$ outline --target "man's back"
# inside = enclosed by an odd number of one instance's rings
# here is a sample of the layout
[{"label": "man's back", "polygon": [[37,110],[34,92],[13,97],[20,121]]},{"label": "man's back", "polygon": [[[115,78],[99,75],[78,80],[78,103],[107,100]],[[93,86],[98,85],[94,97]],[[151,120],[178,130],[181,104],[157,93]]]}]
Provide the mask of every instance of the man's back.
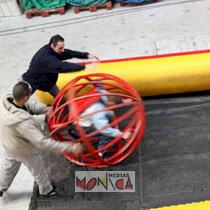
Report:
[{"label": "man's back", "polygon": [[53,51],[49,46],[50,45],[45,45],[36,52],[32,59],[30,63],[29,68],[23,75],[23,79],[27,81],[33,88],[34,89],[39,89],[44,91],[48,91],[49,87],[51,88],[56,82],[58,77],[58,72],[56,72],[56,67],[57,69],[56,62],[59,61],[59,60],[56,55]]},{"label": "man's back", "polygon": [[[37,121],[25,110],[20,108],[15,107],[9,100],[11,100],[13,96],[8,94],[3,97],[0,102],[0,125],[2,140],[1,138],[2,144],[2,145],[6,150],[18,155],[28,156],[34,152],[36,152],[35,148],[32,143],[27,140],[33,131],[33,135],[37,134],[38,136],[41,131],[41,127]],[[40,103],[40,107],[36,107],[38,111],[38,109],[43,108],[43,107]],[[34,129],[36,126],[36,130]]]}]

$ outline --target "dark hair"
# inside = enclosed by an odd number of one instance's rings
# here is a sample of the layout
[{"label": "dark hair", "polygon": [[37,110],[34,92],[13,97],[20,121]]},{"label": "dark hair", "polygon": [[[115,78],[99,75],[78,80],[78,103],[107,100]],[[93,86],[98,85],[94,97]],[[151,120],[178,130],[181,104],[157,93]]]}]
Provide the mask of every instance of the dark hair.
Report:
[{"label": "dark hair", "polygon": [[13,88],[13,96],[15,100],[19,101],[30,94],[31,94],[31,90],[29,84],[27,82],[21,81],[22,82],[18,82]]},{"label": "dark hair", "polygon": [[123,102],[121,97],[116,96],[112,95],[108,96],[107,95],[107,100],[116,104],[119,104]]},{"label": "dark hair", "polygon": [[49,43],[51,45],[52,43],[55,47],[59,41],[62,42],[64,42],[64,38],[61,36],[57,34],[57,35],[52,36]]}]

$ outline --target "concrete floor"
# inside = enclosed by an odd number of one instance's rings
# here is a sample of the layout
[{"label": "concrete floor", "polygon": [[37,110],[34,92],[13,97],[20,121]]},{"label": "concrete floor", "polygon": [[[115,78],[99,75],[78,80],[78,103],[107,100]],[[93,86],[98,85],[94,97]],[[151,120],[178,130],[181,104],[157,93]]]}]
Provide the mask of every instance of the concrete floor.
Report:
[{"label": "concrete floor", "polygon": [[[210,30],[209,26],[210,14],[210,1],[206,0],[161,0],[157,3],[143,6],[135,6],[127,5],[123,8],[116,4],[113,9],[109,11],[102,9],[94,13],[88,11],[84,11],[76,15],[69,9],[64,16],[55,14],[45,18],[37,16],[27,20],[25,16],[5,17],[0,18],[0,41],[1,45],[0,50],[1,81],[0,86],[0,95],[10,92],[12,87],[16,82],[19,75],[23,73],[27,68],[31,58],[37,49],[48,42],[51,36],[58,33],[62,35],[65,39],[66,47],[77,50],[83,51],[87,51],[98,56],[101,60],[122,58],[178,52],[182,52],[207,49],[210,49]],[[0,201],[0,210],[23,210],[27,209],[30,201],[33,185],[33,180],[26,168],[22,167],[9,190]],[[0,150],[0,163],[1,165],[2,150]]]}]

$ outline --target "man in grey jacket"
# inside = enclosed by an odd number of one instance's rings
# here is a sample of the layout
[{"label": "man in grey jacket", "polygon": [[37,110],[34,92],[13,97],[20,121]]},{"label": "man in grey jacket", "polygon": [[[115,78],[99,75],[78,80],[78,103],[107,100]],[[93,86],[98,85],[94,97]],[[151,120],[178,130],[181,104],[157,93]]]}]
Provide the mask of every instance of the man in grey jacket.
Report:
[{"label": "man in grey jacket", "polygon": [[31,95],[31,91],[29,85],[25,82],[18,82],[13,88],[13,95],[10,94],[3,96],[0,102],[0,130],[1,138],[0,138],[4,152],[3,165],[0,166],[0,196],[2,196],[4,192],[8,190],[22,163],[27,167],[39,187],[39,194],[49,196],[57,194],[50,181],[39,150],[46,150],[58,152],[65,152],[77,154],[82,153],[82,145],[79,143],[61,142],[55,141],[43,132],[41,126],[31,114],[48,114],[50,108],[43,104],[33,101],[28,101]]}]

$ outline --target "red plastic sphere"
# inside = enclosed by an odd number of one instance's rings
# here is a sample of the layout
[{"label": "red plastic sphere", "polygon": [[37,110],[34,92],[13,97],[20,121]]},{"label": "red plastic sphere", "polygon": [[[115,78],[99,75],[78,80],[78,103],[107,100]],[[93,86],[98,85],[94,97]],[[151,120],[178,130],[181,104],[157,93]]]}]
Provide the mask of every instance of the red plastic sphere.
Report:
[{"label": "red plastic sphere", "polygon": [[[66,153],[61,153],[69,160],[77,164],[95,168],[102,168],[117,164],[133,153],[140,143],[141,142],[145,127],[145,119],[144,106],[140,96],[132,86],[123,80],[115,76],[101,73],[94,73],[91,74],[79,76],[74,79],[64,86],[55,99],[53,105],[54,113],[49,117],[48,125],[51,136],[58,141],[63,141],[82,142],[85,146],[85,152],[81,155],[77,155]],[[113,139],[100,149],[97,149],[98,139],[94,136],[100,133],[100,131],[107,128],[106,126],[99,130],[86,134],[84,128],[80,126],[79,121],[85,117],[80,115],[87,107],[104,96],[107,96],[110,95],[121,97],[125,103],[109,106],[99,111],[109,110],[114,112],[114,118],[108,125],[120,130],[122,134]],[[130,137],[126,140],[122,139],[123,134],[128,131],[132,131]],[[100,156],[98,152],[106,152],[108,157],[105,159]],[[104,86],[102,88],[108,92],[103,93],[97,91],[98,86]],[[70,133],[73,129],[74,133]],[[91,115],[95,113],[94,110]]]}]

